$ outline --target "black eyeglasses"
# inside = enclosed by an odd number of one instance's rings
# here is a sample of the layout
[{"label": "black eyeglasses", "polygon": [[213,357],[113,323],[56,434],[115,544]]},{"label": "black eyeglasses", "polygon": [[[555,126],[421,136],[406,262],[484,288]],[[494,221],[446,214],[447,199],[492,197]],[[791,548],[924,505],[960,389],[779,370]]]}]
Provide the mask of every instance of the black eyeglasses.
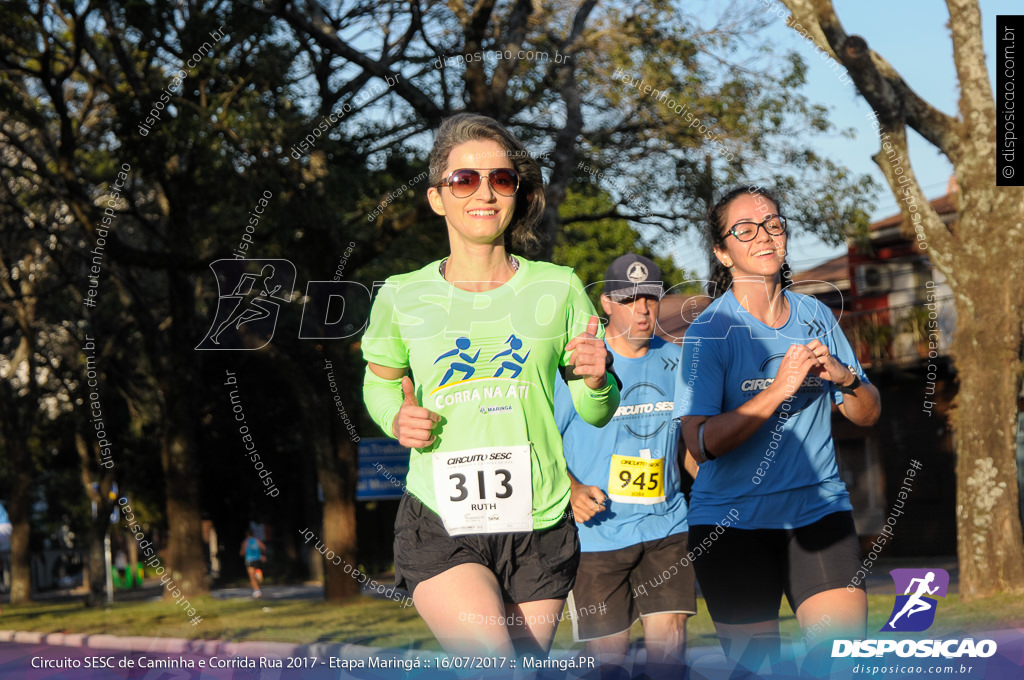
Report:
[{"label": "black eyeglasses", "polygon": [[767,234],[771,236],[776,236],[786,233],[787,221],[785,217],[781,215],[769,215],[763,222],[743,221],[734,224],[731,229],[721,236],[722,241],[731,234],[740,242],[749,242],[756,238],[759,229],[763,227]]},{"label": "black eyeglasses", "polygon": [[[438,187],[445,186],[449,187],[453,196],[457,198],[466,198],[472,196],[477,190],[481,183],[481,173],[473,169],[456,169],[448,177],[437,185]],[[520,180],[519,174],[513,169],[500,168],[488,171],[487,176],[490,187],[497,194],[508,197],[514,196],[518,189]]]}]

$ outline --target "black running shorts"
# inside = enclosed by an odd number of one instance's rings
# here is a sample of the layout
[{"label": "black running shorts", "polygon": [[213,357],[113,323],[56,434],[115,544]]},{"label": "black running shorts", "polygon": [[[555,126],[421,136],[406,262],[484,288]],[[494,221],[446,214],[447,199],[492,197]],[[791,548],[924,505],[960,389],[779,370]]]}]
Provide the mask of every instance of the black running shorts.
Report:
[{"label": "black running shorts", "polygon": [[694,560],[697,578],[713,621],[726,624],[745,624],[778,619],[781,597],[785,595],[794,613],[805,600],[818,593],[851,585],[861,562],[859,542],[851,511],[844,511],[828,515],[809,525],[793,529],[759,529],[749,530],[711,525],[690,525],[689,544],[698,546],[705,538],[711,542],[709,547]]},{"label": "black running shorts", "polygon": [[494,572],[505,602],[518,603],[549,599],[564,599],[574,585],[580,552],[577,530],[568,506],[560,521],[552,527],[541,531],[462,535],[453,537],[448,534],[439,516],[424,505],[415,497],[407,493],[402,498],[396,519],[394,544],[396,585],[412,593],[420,583],[458,565],[470,563],[483,565]]}]

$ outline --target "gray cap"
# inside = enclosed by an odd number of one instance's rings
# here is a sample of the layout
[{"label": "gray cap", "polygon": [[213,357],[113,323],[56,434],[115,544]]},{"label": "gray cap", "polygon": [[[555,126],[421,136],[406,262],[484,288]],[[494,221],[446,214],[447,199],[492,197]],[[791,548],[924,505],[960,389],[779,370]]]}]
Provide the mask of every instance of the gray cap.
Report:
[{"label": "gray cap", "polygon": [[664,288],[660,268],[650,259],[640,255],[630,253],[619,257],[613,261],[606,271],[605,280],[604,294],[616,301],[642,295],[649,295],[660,299],[664,294]]}]

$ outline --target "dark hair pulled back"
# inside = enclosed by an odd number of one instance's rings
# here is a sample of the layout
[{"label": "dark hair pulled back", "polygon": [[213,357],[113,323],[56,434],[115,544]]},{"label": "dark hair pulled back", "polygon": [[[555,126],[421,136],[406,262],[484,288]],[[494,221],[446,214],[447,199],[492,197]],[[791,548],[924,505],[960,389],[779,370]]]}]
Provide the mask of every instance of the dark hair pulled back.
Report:
[{"label": "dark hair pulled back", "polygon": [[[725,219],[727,210],[732,201],[742,195],[757,195],[774,204],[778,213],[783,214],[782,206],[776,194],[767,188],[752,184],[742,184],[732,188],[722,195],[708,213],[703,228],[703,239],[710,266],[707,287],[708,294],[713,298],[719,297],[727,292],[733,284],[733,278],[729,269],[723,265],[715,254],[715,246],[724,247],[725,240],[721,235],[726,226]],[[783,288],[792,284],[792,273],[788,262],[784,262],[781,269]]]}]

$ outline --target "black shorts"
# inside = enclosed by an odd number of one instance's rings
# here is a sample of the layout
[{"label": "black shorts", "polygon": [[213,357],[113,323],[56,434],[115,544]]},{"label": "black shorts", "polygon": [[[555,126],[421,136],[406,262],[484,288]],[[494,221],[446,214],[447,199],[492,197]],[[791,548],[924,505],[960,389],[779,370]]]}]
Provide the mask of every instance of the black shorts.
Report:
[{"label": "black shorts", "polygon": [[261,560],[245,560],[245,567],[260,568]]},{"label": "black shorts", "polygon": [[689,544],[695,546],[708,539],[711,545],[693,561],[697,577],[712,619],[719,623],[742,624],[766,621],[778,618],[783,593],[794,612],[808,598],[824,591],[851,586],[861,562],[860,546],[851,511],[844,511],[828,515],[809,525],[794,529],[762,529],[748,530],[712,525],[690,525]]},{"label": "black shorts", "polygon": [[572,621],[574,638],[577,642],[597,639],[625,631],[641,616],[674,613],[691,615],[696,613],[694,566],[686,558],[688,534],[682,533],[616,550],[582,553],[576,582],[569,600],[569,613]]},{"label": "black shorts", "polygon": [[574,585],[580,552],[577,529],[568,507],[559,522],[551,528],[540,531],[461,535],[453,537],[448,534],[439,516],[408,492],[402,498],[396,519],[394,544],[396,585],[412,594],[420,583],[460,564],[480,564],[491,570],[496,577],[505,602],[518,603],[549,599],[564,599]]}]

